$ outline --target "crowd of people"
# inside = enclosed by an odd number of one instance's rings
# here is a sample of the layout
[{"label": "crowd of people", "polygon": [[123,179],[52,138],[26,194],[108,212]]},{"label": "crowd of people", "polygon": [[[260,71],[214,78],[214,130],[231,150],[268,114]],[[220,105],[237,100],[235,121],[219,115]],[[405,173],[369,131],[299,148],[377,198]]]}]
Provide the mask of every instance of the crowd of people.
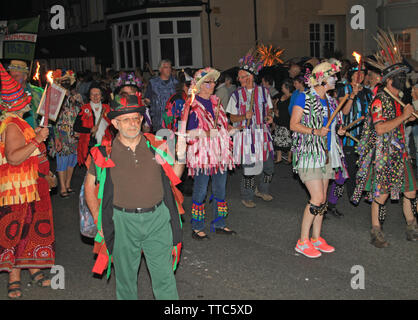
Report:
[{"label": "crowd of people", "polygon": [[[41,286],[50,286],[48,275],[40,270],[54,266],[55,244],[50,189],[58,186],[58,195],[65,200],[75,193],[71,178],[77,165],[88,167],[83,186],[87,208],[97,229],[94,251],[97,255],[93,272],[101,274],[114,263],[117,299],[137,299],[137,275],[142,251],[146,258],[156,299],[179,299],[174,274],[180,258],[182,246],[182,220],[184,195],[192,198],[191,218],[192,238],[198,241],[208,241],[206,207],[209,181],[212,186],[212,212],[209,227],[214,234],[230,237],[239,233],[226,225],[228,213],[226,186],[229,171],[241,167],[240,200],[245,208],[256,209],[256,198],[269,202],[274,200],[271,189],[276,164],[290,165],[307,189],[310,197],[305,209],[295,251],[313,259],[336,250],[320,235],[325,214],[343,217],[337,205],[345,191],[352,202],[357,205],[363,195],[371,202],[371,243],[380,249],[388,246],[382,227],[385,217],[385,203],[389,197],[397,201],[402,193],[407,240],[418,240],[416,189],[416,172],[409,149],[411,131],[417,144],[414,107],[418,102],[418,85],[406,79],[411,70],[399,54],[390,60],[380,53],[361,64],[347,60],[309,58],[279,66],[279,77],[271,67],[267,73],[263,58],[250,52],[240,60],[237,70],[222,72],[210,67],[199,70],[175,70],[169,60],[161,60],[157,74],[146,76],[139,70],[132,72],[108,72],[104,77],[86,72],[77,76],[70,70],[54,70],[54,82],[66,89],[66,97],[56,122],[46,127],[36,113],[44,91],[30,83],[28,64],[22,61],[11,61],[6,71],[0,64],[1,85],[0,164],[1,177],[0,192],[0,270],[9,272],[8,297],[14,299],[22,296],[20,269],[29,269],[33,282]],[[50,169],[48,157],[56,162],[57,179]]]}]

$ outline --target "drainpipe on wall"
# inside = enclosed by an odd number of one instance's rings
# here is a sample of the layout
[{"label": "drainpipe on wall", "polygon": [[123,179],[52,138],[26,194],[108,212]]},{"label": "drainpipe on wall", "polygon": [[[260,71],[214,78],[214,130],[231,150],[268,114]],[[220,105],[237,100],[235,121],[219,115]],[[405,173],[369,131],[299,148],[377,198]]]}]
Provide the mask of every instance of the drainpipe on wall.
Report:
[{"label": "drainpipe on wall", "polygon": [[253,0],[254,16],[254,24],[255,40],[256,45],[258,41],[258,31],[257,14],[257,1],[255,0]]},{"label": "drainpipe on wall", "polygon": [[209,0],[205,3],[204,3],[206,7],[206,11],[208,18],[208,26],[209,42],[210,60],[210,66],[213,67],[213,63],[212,46],[212,42],[211,23],[211,12],[212,12],[210,4],[210,0]]}]

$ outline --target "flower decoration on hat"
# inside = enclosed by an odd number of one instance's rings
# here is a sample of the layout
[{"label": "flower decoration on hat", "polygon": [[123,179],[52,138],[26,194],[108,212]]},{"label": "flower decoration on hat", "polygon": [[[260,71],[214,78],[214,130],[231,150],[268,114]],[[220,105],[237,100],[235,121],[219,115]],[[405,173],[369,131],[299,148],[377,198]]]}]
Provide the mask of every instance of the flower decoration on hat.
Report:
[{"label": "flower decoration on hat", "polygon": [[208,67],[207,68],[198,70],[195,74],[190,86],[189,91],[189,95],[193,94],[192,93],[192,92],[196,93],[200,91],[201,84],[206,80],[208,79],[212,79],[216,82],[220,76],[220,72],[215,69]]},{"label": "flower decoration on hat", "polygon": [[312,71],[308,73],[308,69],[305,78],[305,83],[312,87],[319,85],[320,85],[330,77],[340,72],[341,68],[341,62],[337,60],[334,60],[333,63],[328,62],[324,62],[316,66]]},{"label": "flower decoration on hat", "polygon": [[143,85],[142,81],[140,78],[136,77],[135,73],[126,73],[124,71],[116,81],[116,87],[120,88],[124,86],[134,86],[138,88],[139,89],[141,89]]},{"label": "flower decoration on hat", "polygon": [[72,85],[74,84],[76,80],[74,71],[70,70],[60,69],[56,69],[58,70],[53,71],[52,75],[54,82],[58,82],[59,83],[65,81],[70,81],[71,86]]},{"label": "flower decoration on hat", "polygon": [[111,101],[110,106],[111,111],[107,114],[109,119],[113,119],[121,115],[132,113],[139,113],[144,116],[146,109],[142,102],[140,95],[132,95],[124,96],[116,95],[114,99]]}]

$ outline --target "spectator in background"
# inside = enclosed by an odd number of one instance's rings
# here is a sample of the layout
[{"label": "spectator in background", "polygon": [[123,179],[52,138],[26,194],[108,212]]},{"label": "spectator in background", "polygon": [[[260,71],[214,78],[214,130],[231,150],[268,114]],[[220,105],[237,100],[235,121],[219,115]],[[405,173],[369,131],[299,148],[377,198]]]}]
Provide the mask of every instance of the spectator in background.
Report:
[{"label": "spectator in background", "polygon": [[302,73],[297,76],[297,77],[293,79],[293,86],[295,89],[292,94],[291,99],[289,103],[288,110],[290,115],[292,115],[293,107],[299,95],[300,94],[306,92],[305,75]]},{"label": "spectator in background", "polygon": [[216,90],[216,91],[215,95],[221,99],[221,103],[224,107],[225,109],[227,105],[232,94],[236,89],[236,87],[233,83],[233,79],[232,78],[229,74],[223,73],[220,78],[219,83],[220,81],[220,84]]},{"label": "spectator in background", "polygon": [[273,78],[272,75],[268,74],[265,74],[262,78],[262,85],[269,90],[269,91],[272,101],[279,99],[280,94],[275,87],[275,83]]},{"label": "spectator in background", "polygon": [[150,79],[147,90],[145,94],[144,99],[145,103],[150,107],[151,119],[153,126],[154,133],[159,131],[162,127],[162,113],[164,112],[166,104],[171,95],[176,92],[176,86],[178,82],[172,75],[172,65],[170,60],[162,60],[159,65],[159,76],[154,78]]},{"label": "spectator in background", "polygon": [[89,90],[90,102],[82,106],[81,110],[74,123],[74,131],[79,133],[79,139],[77,153],[79,165],[84,165],[88,155],[89,150],[96,144],[101,144],[103,138],[110,140],[113,138],[109,127],[110,121],[107,116],[110,111],[110,106],[106,104],[102,104],[102,96],[101,87],[93,87]]},{"label": "spectator in background", "polygon": [[290,116],[288,106],[289,108],[290,99],[294,90],[295,90],[292,79],[287,79],[282,83],[281,90],[283,95],[279,100],[276,107],[274,109],[274,121],[275,127],[272,136],[273,140],[273,144],[275,148],[276,154],[276,158],[275,163],[279,163],[282,162],[282,153],[287,152],[287,160],[284,160],[285,164],[291,164],[291,154],[290,150],[292,143],[290,128]]},{"label": "spectator in background", "polygon": [[[172,130],[173,134],[178,133],[179,127],[179,123],[181,119],[182,114],[184,105],[187,99],[188,95],[189,88],[193,79],[190,77],[188,73],[180,71],[178,79],[179,81],[176,88],[176,93],[174,94],[168,99],[166,107],[162,117],[163,120],[162,125],[164,129]],[[182,183],[178,185],[178,189],[182,192],[184,196],[191,196],[193,191],[193,179],[189,177],[187,171],[185,171],[185,164],[179,164],[175,170],[177,176],[181,177]],[[176,141],[177,145],[177,136],[173,136]]]},{"label": "spectator in background", "polygon": [[293,79],[299,75],[302,71],[302,69],[300,65],[295,63],[291,63],[289,67],[289,76],[292,80]]},{"label": "spectator in background", "polygon": [[75,90],[71,90],[71,86],[74,85],[75,78],[68,78],[57,79],[53,79],[59,84],[67,90],[67,96],[61,108],[56,124],[54,128],[55,132],[55,144],[57,167],[60,185],[60,196],[63,198],[68,198],[74,191],[71,187],[71,182],[75,166],[77,165],[77,148],[78,142],[73,129],[73,125],[83,103],[80,95],[78,94],[73,95]]},{"label": "spectator in background", "polygon": [[83,98],[84,103],[88,103],[90,96],[89,98],[89,94],[90,88],[93,82],[93,80],[91,72],[88,69],[81,78],[81,81],[78,88],[78,93],[80,93]]}]

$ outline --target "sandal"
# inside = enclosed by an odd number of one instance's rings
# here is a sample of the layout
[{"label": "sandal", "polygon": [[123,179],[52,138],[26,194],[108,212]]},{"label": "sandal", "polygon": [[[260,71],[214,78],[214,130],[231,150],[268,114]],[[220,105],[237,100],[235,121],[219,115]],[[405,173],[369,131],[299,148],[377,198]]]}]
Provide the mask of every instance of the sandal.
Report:
[{"label": "sandal", "polygon": [[[14,299],[18,299],[22,298],[22,296],[21,281],[14,281],[16,282],[8,283],[7,289],[8,287],[8,298],[13,300]],[[18,292],[21,294],[13,297],[12,295],[11,297],[10,294],[10,293],[14,293],[14,292]],[[14,288],[9,288],[12,286],[18,286]]]},{"label": "sandal", "polygon": [[[46,275],[42,270],[30,275],[31,279],[31,283],[34,285],[35,284],[42,288],[49,288],[50,286],[51,285],[43,286],[44,282],[50,280],[49,276],[47,275]],[[36,279],[38,277],[40,278]],[[40,277],[38,276],[42,276]]]},{"label": "sandal", "polygon": [[67,194],[72,194],[76,192],[71,188],[67,188]]},{"label": "sandal", "polygon": [[238,233],[230,229],[225,227],[226,228],[216,228],[216,233],[218,234],[231,235],[235,235]]},{"label": "sandal", "polygon": [[59,193],[60,197],[64,199],[69,198],[69,194],[66,192],[61,192]]},{"label": "sandal", "polygon": [[192,238],[198,240],[209,240],[209,238],[207,234],[203,235],[205,236],[200,236],[199,233],[203,231],[197,231],[193,230],[192,233]]}]

